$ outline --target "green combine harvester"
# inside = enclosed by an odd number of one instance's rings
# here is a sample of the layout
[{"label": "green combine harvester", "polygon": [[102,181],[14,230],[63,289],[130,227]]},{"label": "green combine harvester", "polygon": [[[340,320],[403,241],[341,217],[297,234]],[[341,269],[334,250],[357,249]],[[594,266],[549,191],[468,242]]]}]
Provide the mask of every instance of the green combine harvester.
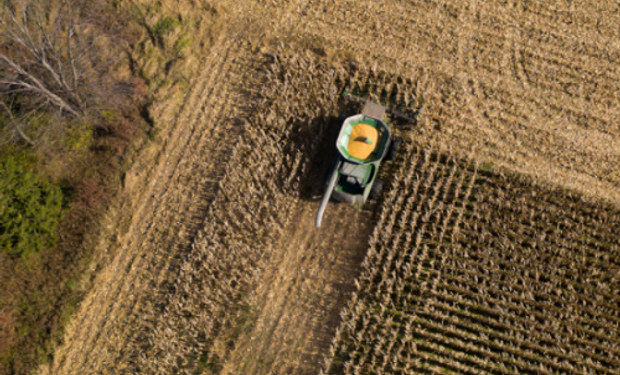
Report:
[{"label": "green combine harvester", "polygon": [[379,199],[383,185],[382,181],[377,178],[380,163],[387,156],[388,160],[394,161],[398,150],[403,138],[393,138],[386,117],[386,107],[370,102],[364,102],[363,113],[346,118],[343,123],[336,144],[338,154],[331,170],[326,190],[321,202],[315,221],[316,227],[320,227],[325,210],[330,199],[348,203],[360,208],[368,198],[375,200]]}]

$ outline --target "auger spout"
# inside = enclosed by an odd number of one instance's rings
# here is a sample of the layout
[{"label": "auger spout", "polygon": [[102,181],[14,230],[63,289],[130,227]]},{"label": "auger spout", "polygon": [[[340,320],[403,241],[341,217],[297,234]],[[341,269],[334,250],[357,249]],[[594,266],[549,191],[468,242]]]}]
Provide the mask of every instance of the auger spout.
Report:
[{"label": "auger spout", "polygon": [[321,226],[322,218],[333,191],[337,182],[339,174],[338,171],[340,164],[341,158],[342,157],[338,156],[331,171],[330,179],[316,216],[315,224],[318,229]]}]

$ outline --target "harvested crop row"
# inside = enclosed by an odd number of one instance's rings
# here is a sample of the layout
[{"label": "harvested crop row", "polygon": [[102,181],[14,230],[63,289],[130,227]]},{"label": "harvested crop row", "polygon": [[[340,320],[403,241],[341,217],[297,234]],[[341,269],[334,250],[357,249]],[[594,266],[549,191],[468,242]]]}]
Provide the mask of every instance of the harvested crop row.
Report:
[{"label": "harvested crop row", "polygon": [[[394,183],[401,195],[397,198],[389,197],[383,207],[359,281],[358,290],[343,313],[343,322],[326,359],[325,374],[441,373],[448,371],[473,374],[486,373],[594,373],[617,374],[620,367],[620,297],[614,287],[619,280],[620,211],[610,206],[590,204],[574,193],[541,189],[519,175],[476,169],[466,161],[412,149],[401,173],[416,173],[416,181],[407,181],[399,176]],[[421,215],[409,213],[414,207]]]}]

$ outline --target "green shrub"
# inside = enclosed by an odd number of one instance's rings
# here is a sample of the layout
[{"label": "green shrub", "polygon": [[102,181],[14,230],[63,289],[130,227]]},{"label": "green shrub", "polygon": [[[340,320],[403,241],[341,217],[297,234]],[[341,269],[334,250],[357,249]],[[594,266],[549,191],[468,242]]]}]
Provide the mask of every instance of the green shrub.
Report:
[{"label": "green shrub", "polygon": [[108,121],[112,121],[116,119],[116,115],[110,110],[102,110],[101,113],[102,117],[106,120]]},{"label": "green shrub", "polygon": [[186,37],[188,36],[181,35],[176,41],[173,48],[174,48],[174,52],[176,55],[180,55],[186,48],[190,47],[193,41],[194,40],[190,37]]},{"label": "green shrub", "polygon": [[24,159],[8,156],[0,161],[0,250],[14,256],[25,256],[38,252],[45,247],[51,247],[55,245],[57,235],[56,228],[61,217],[62,195],[59,187],[40,180],[32,173],[27,170],[27,165]]},{"label": "green shrub", "polygon": [[152,29],[152,33],[154,37],[159,44],[163,46],[164,42],[163,39],[165,35],[169,33],[173,30],[180,25],[180,21],[171,17],[167,17],[160,20],[153,25]]},{"label": "green shrub", "polygon": [[94,134],[91,126],[87,124],[83,124],[78,126],[69,126],[66,130],[65,136],[64,140],[65,144],[69,151],[80,152],[87,149],[92,143]]}]

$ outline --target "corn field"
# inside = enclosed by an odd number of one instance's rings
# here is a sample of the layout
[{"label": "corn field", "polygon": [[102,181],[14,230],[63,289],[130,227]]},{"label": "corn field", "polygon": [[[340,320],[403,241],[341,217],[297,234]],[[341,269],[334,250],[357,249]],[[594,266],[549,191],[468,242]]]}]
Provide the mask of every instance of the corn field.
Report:
[{"label": "corn field", "polygon": [[620,367],[620,308],[617,284],[620,280],[620,211],[612,207],[588,204],[574,193],[540,188],[523,176],[493,170],[486,165],[480,166],[466,158],[449,156],[413,146],[406,153],[379,216],[357,286],[357,291],[342,314],[343,321],[334,338],[323,369],[326,374],[416,374],[420,373],[499,374],[618,374]]},{"label": "corn field", "polygon": [[[620,366],[618,293],[614,288],[619,276],[619,212],[608,206],[588,204],[577,194],[534,185],[529,178],[476,163],[471,155],[457,155],[416,144],[409,135],[380,207],[356,291],[346,307],[323,365],[325,374],[438,373],[616,373]],[[325,151],[326,120],[343,109],[342,91],[356,86],[368,88],[370,99],[389,98],[394,102],[415,102],[414,110],[424,113],[432,103],[423,71],[418,72],[418,80],[404,79],[396,74],[353,64],[331,64],[310,55],[281,50],[265,56],[263,78],[267,83],[255,91],[257,101],[242,126],[243,133],[231,149],[215,194],[195,235],[173,255],[162,246],[151,261],[152,270],[139,276],[141,280],[154,286],[153,294],[122,310],[127,315],[115,331],[120,342],[129,342],[122,350],[105,336],[113,361],[95,358],[80,367],[123,373],[200,373],[198,362],[213,355],[213,339],[234,321],[234,308],[241,294],[258,282],[280,238],[293,222],[294,207],[301,205],[304,189],[321,179],[312,163]],[[57,370],[72,371],[74,362],[59,360]],[[402,124],[395,130],[407,136],[412,124]]]},{"label": "corn field", "polygon": [[[620,374],[620,221],[617,160],[620,155],[618,137],[620,53],[617,4],[612,1],[589,2],[577,1],[527,2],[318,0],[210,1],[211,15],[227,26],[202,55],[178,113],[164,117],[166,102],[153,110],[159,122],[170,122],[153,165],[133,169],[127,180],[136,185],[124,231],[100,246],[114,255],[97,274],[93,287],[72,322],[49,370],[54,374],[93,373],[204,374],[219,373],[428,374]],[[394,132],[405,139],[397,161],[381,167],[379,176],[385,182],[382,200],[366,204],[358,217],[367,244],[344,282],[334,285],[306,270],[283,270],[300,276],[273,288],[297,297],[294,291],[320,285],[352,292],[349,300],[313,315],[308,303],[278,300],[279,308],[264,307],[256,326],[275,327],[268,337],[291,341],[311,327],[326,326],[293,350],[284,343],[265,345],[284,360],[260,358],[246,366],[239,342],[223,342],[224,332],[235,331],[242,303],[279,264],[274,262],[288,252],[309,251],[308,257],[334,253],[352,243],[345,229],[355,226],[353,208],[330,204],[325,217],[341,226],[316,232],[303,226],[319,204],[309,198],[322,192],[343,113],[357,110],[341,96],[355,87],[368,91],[369,100],[412,104],[405,110],[415,121],[394,120]],[[191,11],[201,12],[193,2],[179,1]],[[291,241],[291,234],[303,234],[303,241]]]}]

